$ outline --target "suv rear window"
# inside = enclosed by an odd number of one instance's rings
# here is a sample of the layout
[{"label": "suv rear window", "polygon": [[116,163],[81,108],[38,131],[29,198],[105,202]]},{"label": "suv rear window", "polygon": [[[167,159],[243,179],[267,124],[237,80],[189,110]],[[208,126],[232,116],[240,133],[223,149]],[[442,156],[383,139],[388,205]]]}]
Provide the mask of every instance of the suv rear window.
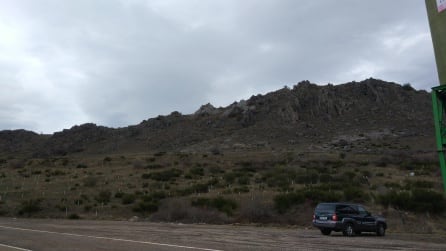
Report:
[{"label": "suv rear window", "polygon": [[318,212],[335,212],[335,204],[320,204],[316,207],[315,211]]}]

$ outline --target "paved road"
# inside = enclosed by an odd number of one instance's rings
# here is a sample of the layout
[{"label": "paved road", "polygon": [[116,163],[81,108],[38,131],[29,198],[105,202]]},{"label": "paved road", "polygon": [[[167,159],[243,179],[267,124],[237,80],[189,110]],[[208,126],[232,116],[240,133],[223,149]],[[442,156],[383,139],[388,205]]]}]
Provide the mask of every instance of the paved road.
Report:
[{"label": "paved road", "polygon": [[377,237],[372,235],[348,238],[336,233],[329,236],[323,236],[316,230],[312,230],[289,228],[275,228],[271,227],[196,225],[150,223],[144,222],[64,220],[48,220],[0,218],[0,249],[9,251],[18,250],[46,251],[91,250],[99,251],[138,250],[206,250],[210,251],[223,250],[253,250],[257,251],[268,250],[383,250],[446,250],[446,240],[444,236],[432,235],[418,235],[389,233],[386,237]]}]

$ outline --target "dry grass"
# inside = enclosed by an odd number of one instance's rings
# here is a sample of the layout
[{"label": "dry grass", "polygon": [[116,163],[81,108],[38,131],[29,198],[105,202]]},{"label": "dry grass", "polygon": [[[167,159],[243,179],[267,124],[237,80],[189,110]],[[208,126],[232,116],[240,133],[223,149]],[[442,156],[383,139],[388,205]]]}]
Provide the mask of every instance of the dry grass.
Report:
[{"label": "dry grass", "polygon": [[[88,219],[127,219],[135,215],[161,221],[202,222],[217,223],[240,222],[299,224],[306,225],[312,210],[312,204],[296,205],[284,214],[279,214],[274,208],[273,199],[275,195],[324,184],[332,186],[352,182],[371,197],[368,206],[379,211],[384,211],[376,202],[376,196],[391,189],[388,185],[393,183],[402,186],[408,183],[421,180],[433,184],[433,189],[441,192],[442,186],[441,180],[433,163],[425,159],[416,161],[412,159],[402,161],[390,156],[386,165],[382,166],[383,157],[375,155],[362,155],[331,153],[322,154],[293,152],[239,152],[216,155],[196,153],[161,153],[96,156],[86,156],[76,155],[60,158],[36,159],[10,159],[0,164],[0,214],[7,216],[17,216],[23,208],[23,201],[40,200],[41,210],[28,213],[32,217],[49,217],[66,218],[75,215]],[[210,198],[221,196],[229,196],[237,201],[238,205],[232,216],[214,209],[193,207],[190,203],[193,198],[204,197]],[[297,174],[296,178],[290,179],[285,187],[272,182],[268,186],[270,177],[284,170],[291,170]],[[154,179],[152,174],[163,172],[169,170],[181,170],[180,174],[163,181]],[[145,206],[156,206],[156,212],[136,210],[141,204]],[[301,179],[299,175],[311,173],[315,178]],[[100,199],[100,192],[109,194],[109,200]],[[131,200],[123,201],[122,195],[130,196]]]}]

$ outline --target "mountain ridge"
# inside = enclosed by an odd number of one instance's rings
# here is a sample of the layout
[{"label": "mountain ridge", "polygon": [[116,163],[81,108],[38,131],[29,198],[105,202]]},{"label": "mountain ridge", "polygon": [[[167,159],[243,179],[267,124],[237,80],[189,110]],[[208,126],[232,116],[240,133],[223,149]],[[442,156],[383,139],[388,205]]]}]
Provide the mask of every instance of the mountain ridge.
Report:
[{"label": "mountain ridge", "polygon": [[[290,88],[285,87],[276,91],[252,96],[248,99],[235,102],[228,106],[216,108],[209,103],[201,106],[195,113],[184,115],[175,111],[166,116],[159,116],[145,120],[138,124],[120,128],[111,128],[90,123],[79,125],[48,135],[42,135],[26,130],[8,130],[0,131],[0,154],[7,155],[17,154],[38,157],[83,153],[101,154],[127,152],[162,151],[193,151],[197,152],[250,150],[286,148],[299,146],[303,149],[366,151],[368,147],[355,144],[365,140],[373,141],[378,136],[384,138],[396,147],[405,147],[414,139],[422,137],[424,143],[417,146],[409,145],[409,150],[420,151],[433,148],[433,125],[429,92],[415,90],[409,85],[403,85],[371,78],[360,82],[350,82],[345,84],[320,86],[308,81],[302,81]],[[343,141],[342,149],[333,145]]]}]

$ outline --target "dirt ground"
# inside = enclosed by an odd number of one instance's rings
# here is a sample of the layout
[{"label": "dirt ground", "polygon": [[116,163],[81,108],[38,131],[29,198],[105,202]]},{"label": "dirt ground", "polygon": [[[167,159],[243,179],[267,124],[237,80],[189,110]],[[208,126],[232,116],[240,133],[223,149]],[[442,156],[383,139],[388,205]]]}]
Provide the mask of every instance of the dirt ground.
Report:
[{"label": "dirt ground", "polygon": [[60,251],[71,250],[107,250],[111,251],[126,250],[204,250],[212,251],[221,250],[361,250],[446,250],[446,236],[431,234],[413,234],[390,232],[384,237],[378,237],[372,234],[349,238],[344,236],[340,233],[334,233],[329,236],[323,236],[317,229],[287,228],[246,226],[236,225],[195,225],[163,223],[112,221],[61,220],[47,219],[26,219],[0,218],[0,250],[56,250]]}]

